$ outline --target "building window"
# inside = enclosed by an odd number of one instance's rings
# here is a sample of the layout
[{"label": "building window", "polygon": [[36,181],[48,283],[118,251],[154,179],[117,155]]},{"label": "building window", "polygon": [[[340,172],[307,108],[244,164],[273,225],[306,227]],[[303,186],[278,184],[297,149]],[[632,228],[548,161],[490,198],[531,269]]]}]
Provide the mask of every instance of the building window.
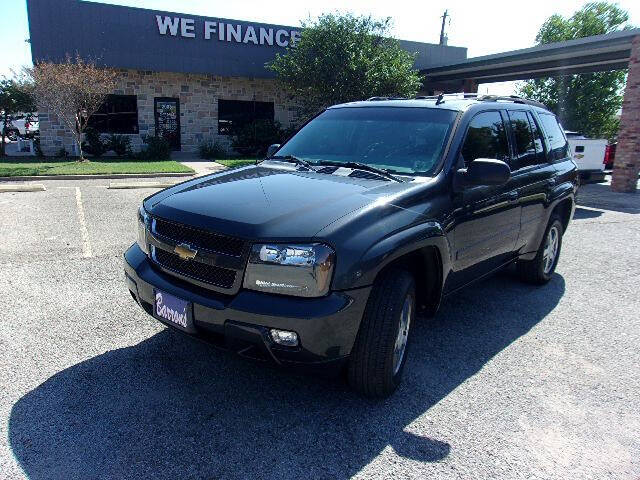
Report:
[{"label": "building window", "polygon": [[274,120],[274,102],[268,102],[229,100],[218,99],[218,133],[222,135],[230,135],[244,126],[258,120]]},{"label": "building window", "polygon": [[108,95],[98,111],[89,118],[88,127],[94,128],[100,133],[134,134],[138,134],[138,124],[137,97],[134,95]]}]

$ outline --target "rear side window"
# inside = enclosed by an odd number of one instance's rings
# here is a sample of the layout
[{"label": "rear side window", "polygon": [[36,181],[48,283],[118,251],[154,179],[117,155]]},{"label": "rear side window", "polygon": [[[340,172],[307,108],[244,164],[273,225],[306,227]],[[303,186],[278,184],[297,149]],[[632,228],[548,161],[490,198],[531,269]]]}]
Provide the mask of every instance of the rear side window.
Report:
[{"label": "rear side window", "polygon": [[568,143],[556,118],[555,115],[544,113],[540,113],[539,116],[543,127],[549,140],[550,146],[549,158],[551,161],[563,159],[568,156]]},{"label": "rear side window", "polygon": [[509,159],[507,139],[504,125],[500,112],[494,111],[480,113],[475,116],[469,125],[461,153],[463,157],[465,166],[468,166],[470,162],[478,158],[483,158],[505,160]]},{"label": "rear side window", "polygon": [[534,137],[534,143],[536,151],[537,163],[546,163],[546,158],[544,152],[543,142],[543,138],[542,133],[536,121],[532,115],[531,112],[527,112],[527,116],[529,120]]}]

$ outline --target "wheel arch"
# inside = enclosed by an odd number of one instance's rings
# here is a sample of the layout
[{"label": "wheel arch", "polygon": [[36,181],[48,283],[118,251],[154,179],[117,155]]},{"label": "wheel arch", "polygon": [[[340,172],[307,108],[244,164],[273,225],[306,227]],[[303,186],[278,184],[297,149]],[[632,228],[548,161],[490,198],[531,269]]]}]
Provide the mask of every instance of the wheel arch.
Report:
[{"label": "wheel arch", "polygon": [[392,268],[402,268],[412,274],[416,283],[417,305],[425,309],[428,314],[434,314],[439,305],[446,275],[450,267],[449,244],[442,228],[435,221],[430,223],[411,227],[386,238],[374,245],[364,254],[359,263],[361,275],[359,280],[362,285],[372,284],[382,274]]}]

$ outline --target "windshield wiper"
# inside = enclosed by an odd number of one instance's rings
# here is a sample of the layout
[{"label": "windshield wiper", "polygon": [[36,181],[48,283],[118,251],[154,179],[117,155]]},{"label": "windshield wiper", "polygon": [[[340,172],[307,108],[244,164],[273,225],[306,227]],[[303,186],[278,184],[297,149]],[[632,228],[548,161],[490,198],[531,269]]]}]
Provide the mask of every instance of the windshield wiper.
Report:
[{"label": "windshield wiper", "polygon": [[298,157],[291,155],[287,155],[285,156],[271,156],[266,160],[276,160],[294,163],[301,165],[310,170],[314,170],[309,162]]},{"label": "windshield wiper", "polygon": [[368,171],[379,175],[390,180],[397,181],[395,182],[403,183],[402,180],[395,177],[387,171],[364,163],[350,161],[346,162],[332,161],[326,160],[322,160],[317,162],[318,165],[323,165],[343,167]]}]

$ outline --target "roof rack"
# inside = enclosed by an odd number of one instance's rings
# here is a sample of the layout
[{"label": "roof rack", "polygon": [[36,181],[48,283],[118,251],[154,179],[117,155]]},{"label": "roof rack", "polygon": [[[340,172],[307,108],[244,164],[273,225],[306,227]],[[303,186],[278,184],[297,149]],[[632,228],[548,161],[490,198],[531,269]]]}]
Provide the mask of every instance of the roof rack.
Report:
[{"label": "roof rack", "polygon": [[404,97],[396,97],[390,96],[392,97],[384,96],[375,96],[367,99],[366,101],[376,101],[395,100],[407,100],[410,98]]},{"label": "roof rack", "polygon": [[[547,106],[539,102],[515,95],[511,95],[507,96],[471,93],[460,92],[458,93],[442,93],[438,95],[417,96],[412,99],[431,100],[436,100],[437,104],[443,103],[447,99],[457,99],[461,100],[468,99],[474,99],[478,101],[490,102],[507,101],[515,103],[530,105],[549,110]],[[400,97],[375,96],[366,100],[369,101],[400,100],[411,100],[412,98]]]},{"label": "roof rack", "polygon": [[504,96],[496,95],[484,95],[482,96],[478,96],[477,99],[479,101],[491,101],[495,102],[500,101],[511,101],[515,103],[526,104],[549,110],[547,106],[540,102],[515,95]]}]

